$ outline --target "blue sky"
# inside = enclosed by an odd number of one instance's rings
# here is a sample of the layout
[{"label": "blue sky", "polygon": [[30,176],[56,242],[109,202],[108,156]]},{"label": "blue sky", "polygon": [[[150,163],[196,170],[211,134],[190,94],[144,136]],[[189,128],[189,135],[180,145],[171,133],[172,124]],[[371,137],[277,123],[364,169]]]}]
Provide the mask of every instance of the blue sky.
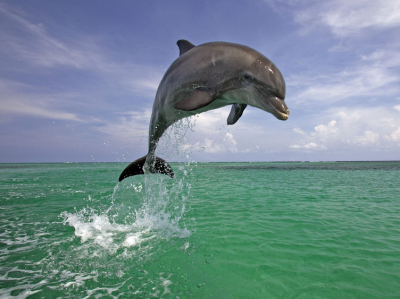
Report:
[{"label": "blue sky", "polygon": [[[375,1],[343,0],[309,1],[252,0],[236,2],[220,0],[206,1],[0,1],[0,162],[73,162],[132,161],[146,154],[148,128],[152,105],[158,84],[167,68],[178,56],[177,39],[187,39],[196,45],[212,41],[225,41],[243,44],[254,48],[272,60],[282,72],[287,86],[286,102],[291,112],[289,120],[282,122],[267,113],[252,107],[246,109],[241,119],[233,126],[225,125],[230,106],[205,113],[193,120],[184,140],[179,142],[179,148],[197,161],[363,160],[400,160],[400,4],[398,0]],[[175,140],[171,130],[172,141],[164,141],[160,151],[172,149]]]}]

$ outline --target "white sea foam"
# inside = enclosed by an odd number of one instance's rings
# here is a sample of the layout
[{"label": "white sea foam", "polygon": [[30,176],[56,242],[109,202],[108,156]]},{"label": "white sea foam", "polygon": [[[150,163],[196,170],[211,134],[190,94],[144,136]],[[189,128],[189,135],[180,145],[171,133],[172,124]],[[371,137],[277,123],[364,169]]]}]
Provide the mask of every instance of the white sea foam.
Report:
[{"label": "white sea foam", "polygon": [[[9,298],[24,299],[29,297],[30,296],[39,292],[41,292],[41,290],[33,290],[40,287],[46,284],[48,282],[45,280],[43,280],[38,283],[30,283],[22,285],[6,288],[1,288],[0,291],[0,298]],[[17,292],[20,291],[17,295],[11,295],[16,292]]]},{"label": "white sea foam", "polygon": [[178,237],[182,238],[187,237],[191,234],[186,228],[179,228],[178,223],[180,218],[173,217],[168,213],[149,214],[144,209],[135,211],[136,217],[136,221],[129,224],[120,224],[116,223],[112,220],[112,216],[105,214],[96,214],[96,211],[92,209],[84,209],[76,213],[70,213],[66,212],[62,213],[64,220],[64,224],[67,224],[75,228],[75,236],[79,237],[82,243],[90,241],[112,252],[116,252],[120,247],[135,247],[156,237],[166,238],[171,237]]},{"label": "white sea foam", "polygon": [[[132,277],[127,278],[126,273],[132,273],[132,265],[140,265],[142,260],[148,260],[159,250],[161,241],[172,238],[187,238],[191,233],[181,221],[185,212],[185,201],[188,195],[188,186],[179,179],[167,186],[164,177],[155,175],[144,178],[143,184],[121,184],[116,187],[108,206],[94,208],[94,204],[99,202],[95,200],[90,200],[87,207],[75,212],[62,212],[63,224],[75,228],[75,236],[80,239],[81,245],[72,248],[77,259],[83,262],[87,260],[90,265],[96,265],[96,273],[88,274],[83,271],[79,273],[71,273],[53,274],[59,277],[60,284],[50,288],[72,293],[79,289],[84,289],[86,293],[86,298],[117,298],[129,292],[129,296],[163,297],[171,293],[170,286],[174,283],[171,279],[172,274],[165,275],[160,273],[158,279],[152,278],[147,282],[147,271],[138,267],[134,270],[142,280],[142,284],[126,284]],[[90,288],[89,280],[97,281],[98,275],[105,275],[103,273],[126,280],[113,285]],[[184,246],[184,252],[190,247],[187,241]],[[129,206],[130,202],[136,203],[135,208]],[[125,269],[126,264],[131,265]]]},{"label": "white sea foam", "polygon": [[[92,290],[86,290],[87,296],[84,297],[84,299],[89,298],[100,298],[104,296],[108,298],[110,297],[115,299],[119,298],[119,297],[124,294],[113,295],[113,293],[115,293],[119,291],[129,279],[128,279],[112,287],[99,287]],[[129,294],[130,296],[135,295],[139,293],[139,291],[134,291],[136,292],[130,292]]]},{"label": "white sea foam", "polygon": [[60,285],[61,288],[77,287],[82,286],[84,285],[86,280],[92,280],[96,282],[97,282],[98,274],[96,271],[94,271],[88,275],[84,275],[80,273],[72,273],[68,271],[63,271],[61,277],[62,279],[66,279],[67,280],[72,278],[72,280],[68,282],[62,283]]},{"label": "white sea foam", "polygon": [[[189,184],[184,184],[182,179],[178,180],[171,185],[167,185],[164,176],[150,175],[145,177],[143,183],[134,184],[130,183],[116,185],[109,206],[103,206],[103,210],[93,206],[97,202],[89,196],[90,202],[87,207],[73,213],[67,212],[61,213],[63,223],[74,227],[76,237],[80,238],[81,242],[96,245],[114,253],[123,248],[132,248],[139,247],[144,243],[149,242],[155,238],[162,239],[174,237],[183,238],[190,236],[190,231],[181,225],[181,219],[185,212],[185,202],[190,188]],[[136,202],[135,208],[130,206],[131,202]]]}]

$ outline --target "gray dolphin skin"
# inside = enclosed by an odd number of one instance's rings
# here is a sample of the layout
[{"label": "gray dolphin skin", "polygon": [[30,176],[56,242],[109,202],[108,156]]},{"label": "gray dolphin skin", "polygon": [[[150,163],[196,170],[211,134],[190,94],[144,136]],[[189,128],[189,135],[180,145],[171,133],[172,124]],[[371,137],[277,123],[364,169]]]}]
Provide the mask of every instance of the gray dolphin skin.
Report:
[{"label": "gray dolphin skin", "polygon": [[270,113],[280,120],[288,120],[289,111],[284,101],[286,91],[285,82],[281,73],[273,62],[260,53],[249,47],[237,44],[224,42],[211,42],[196,46],[185,40],[179,40],[177,44],[180,51],[180,55],[167,70],[159,85],[153,106],[149,132],[148,154],[129,164],[121,174],[118,181],[121,181],[130,176],[147,173],[160,173],[175,177],[170,165],[162,159],[155,156],[156,145],[167,128],[180,119],[228,105],[233,105],[227,120],[228,125],[234,125],[241,116],[247,105],[255,107]]}]

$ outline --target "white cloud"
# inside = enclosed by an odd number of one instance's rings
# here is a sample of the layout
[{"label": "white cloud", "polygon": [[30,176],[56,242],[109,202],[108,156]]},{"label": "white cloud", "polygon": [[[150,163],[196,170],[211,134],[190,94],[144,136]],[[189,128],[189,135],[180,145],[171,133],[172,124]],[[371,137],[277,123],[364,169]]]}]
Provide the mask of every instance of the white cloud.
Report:
[{"label": "white cloud", "polygon": [[[396,35],[385,34],[380,29],[400,27],[400,2],[396,0],[381,1],[377,0],[356,0],[352,1],[340,0],[316,1],[301,1],[297,0],[288,2],[294,12],[296,21],[300,23],[307,32],[316,31],[328,28],[335,36],[340,38],[340,45],[330,47],[347,51],[343,56],[343,63],[337,63],[341,55],[329,52],[329,59],[334,59],[336,65],[331,65],[322,69],[318,66],[310,66],[309,70],[304,73],[289,76],[286,81],[288,85],[294,89],[296,103],[308,103],[317,102],[331,104],[336,102],[350,99],[354,101],[374,98],[378,99],[387,98],[392,99],[399,94],[400,76],[399,70],[400,66],[400,57],[398,46],[400,39],[395,39]],[[379,38],[375,38],[375,34],[379,34]],[[357,58],[349,58],[355,54]]]},{"label": "white cloud", "polygon": [[[294,144],[296,145],[291,145],[290,148],[297,149],[316,150],[327,149],[327,147],[323,144],[319,144],[314,140],[318,140],[319,143],[326,143],[327,138],[332,138],[337,132],[336,122],[337,121],[333,120],[326,125],[322,125],[324,124],[319,125],[314,128],[315,132],[311,133],[304,141],[302,141],[303,145]],[[303,136],[308,134],[303,131],[300,129],[297,130],[301,131]],[[308,142],[305,140],[313,140],[315,141]]]},{"label": "white cloud", "polygon": [[237,142],[235,141],[233,136],[232,134],[228,132],[225,136],[223,140],[225,143],[225,144],[229,151],[234,152],[238,152],[237,146]]},{"label": "white cloud", "polygon": [[293,128],[293,131],[297,133],[302,135],[306,135],[306,133],[302,130],[299,128]]},{"label": "white cloud", "polygon": [[16,82],[5,80],[0,80],[0,114],[2,115],[3,121],[9,121],[17,116],[28,116],[59,120],[75,121],[82,122],[89,121],[89,119],[84,119],[76,114],[71,112],[64,111],[56,107],[58,106],[54,98],[47,95],[39,94],[35,93],[32,87]]},{"label": "white cloud", "polygon": [[222,108],[209,111],[199,114],[194,117],[196,127],[195,128],[196,132],[200,132],[206,134],[222,134],[221,131],[226,129],[227,125],[226,120],[230,112],[231,106],[227,106]]},{"label": "white cloud", "polygon": [[334,135],[337,133],[337,127],[335,127],[337,121],[333,120],[326,125],[322,125],[324,124],[319,125],[314,128],[316,132],[317,133],[312,133],[322,139],[325,139]]},{"label": "white cloud", "polygon": [[[391,141],[397,142],[398,141],[400,142],[400,126],[388,136],[386,134],[386,138]],[[400,145],[400,143],[398,144]]]},{"label": "white cloud", "polygon": [[317,74],[308,76],[304,74],[290,76],[287,80],[287,84],[294,87],[299,92],[291,98],[298,103],[308,103],[317,102],[329,104],[351,98],[355,99],[358,97],[378,97],[388,96],[392,97],[399,92],[398,85],[400,81],[400,75],[396,72],[390,69],[394,65],[386,66],[381,63],[375,65],[368,61],[364,62],[360,61],[358,66],[354,67],[327,75],[321,76]]},{"label": "white cloud", "polygon": [[219,144],[207,138],[203,141],[205,142],[201,145],[199,146],[207,153],[213,153],[226,152],[226,148],[221,144]]},{"label": "white cloud", "polygon": [[61,120],[66,120],[82,122],[84,121],[75,114],[61,111],[47,107],[47,103],[43,101],[33,101],[30,99],[17,99],[7,100],[8,99],[0,101],[0,113],[9,117],[11,115],[26,115],[30,116],[50,119]]},{"label": "white cloud", "polygon": [[[134,144],[136,145],[134,141],[144,137],[147,140],[150,116],[151,116],[151,109],[146,109],[142,111],[132,111],[124,112],[122,116],[119,117],[117,121],[107,122],[105,125],[97,127],[97,130],[106,134],[110,136],[114,140],[120,142],[118,143]],[[147,149],[147,142],[144,143]]]},{"label": "white cloud", "polygon": [[340,37],[344,37],[354,35],[365,29],[377,29],[392,28],[400,26],[400,2],[396,0],[388,0],[384,1],[376,0],[355,0],[351,1],[341,0],[332,0],[328,1],[313,1],[306,9],[302,9],[305,3],[298,1],[293,2],[296,7],[299,2],[303,6],[298,6],[295,15],[295,20],[304,25],[304,29],[308,31],[310,27],[316,27],[322,25],[329,27],[332,33]]},{"label": "white cloud", "polygon": [[9,53],[13,53],[22,59],[28,62],[45,67],[49,67],[57,65],[63,65],[81,69],[93,66],[103,59],[95,43],[88,38],[79,41],[75,40],[75,46],[68,45],[58,39],[51,36],[43,24],[35,24],[29,21],[23,13],[7,6],[3,4],[0,7],[0,12],[11,21],[14,27],[20,34],[16,35],[6,30],[2,31],[0,38],[3,44],[8,49]]},{"label": "white cloud", "polygon": [[400,105],[396,105],[395,107],[394,105],[394,109],[395,109],[400,112]]},{"label": "white cloud", "polygon": [[[226,121],[230,111],[231,105],[222,108],[205,112],[197,115],[193,118],[194,122],[193,131],[188,136],[188,142],[197,146],[192,148],[198,150],[203,147],[208,153],[219,153],[223,152],[238,153],[257,152],[262,153],[271,149],[271,138],[275,138],[272,144],[280,146],[285,142],[285,138],[276,138],[279,134],[278,128],[280,128],[279,123],[275,120],[273,116],[269,114],[252,107],[248,107],[239,121],[234,126],[227,126]],[[205,139],[213,141],[211,142],[205,143]],[[210,150],[207,151],[207,146],[210,146]]]},{"label": "white cloud", "polygon": [[106,52],[108,47],[102,45],[99,38],[64,32],[56,28],[47,28],[42,24],[36,24],[29,20],[28,16],[23,12],[2,4],[0,8],[0,14],[10,20],[7,27],[14,29],[0,30],[0,42],[2,46],[0,51],[5,53],[9,60],[13,59],[13,69],[20,63],[25,72],[30,68],[37,74],[38,67],[47,68],[63,67],[77,71],[90,71],[92,75],[102,78],[98,84],[103,89],[107,86],[117,91],[123,89],[137,96],[154,97],[164,71],[153,66],[137,64],[129,62],[119,62]]},{"label": "white cloud", "polygon": [[400,140],[400,119],[397,115],[397,112],[387,107],[358,108],[357,110],[341,107],[343,108],[334,108],[325,112],[324,118],[334,118],[335,120],[330,121],[326,124],[320,124],[314,127],[313,131],[301,136],[303,137],[293,142],[290,148],[300,150],[315,150],[319,149],[342,150],[346,150],[350,152],[358,147],[370,147],[376,149],[390,148]]},{"label": "white cloud", "polygon": [[356,136],[353,141],[353,143],[358,144],[371,146],[369,145],[375,145],[379,143],[379,134],[371,131],[365,131],[363,135],[361,136]]},{"label": "white cloud", "polygon": [[200,142],[200,141],[193,144],[188,143],[184,144],[181,148],[186,152],[190,153],[191,152],[202,152],[215,154],[216,153],[226,152],[226,148],[223,145],[216,142],[215,141],[205,137],[204,141]]},{"label": "white cloud", "polygon": [[[196,142],[196,143],[192,145],[187,143],[183,145],[183,149],[191,151],[203,152],[208,153],[214,154],[219,153],[223,153],[229,151],[233,153],[237,153],[238,151],[237,147],[237,143],[234,139],[233,135],[231,133],[227,132],[225,136],[222,140],[222,142],[220,142],[210,139],[206,137],[203,142]],[[247,151],[249,150],[245,150],[245,152]]]},{"label": "white cloud", "polygon": [[367,0],[349,1],[342,0],[338,1],[334,1],[331,5],[329,11],[321,15],[322,21],[332,29],[333,33],[342,36],[354,34],[365,28],[383,28],[396,27],[400,25],[400,2],[396,0],[392,1],[388,0],[384,1],[376,0]]},{"label": "white cloud", "polygon": [[291,145],[290,148],[297,149],[304,149],[311,150],[309,149],[316,150],[326,150],[327,148],[327,147],[323,145],[319,145],[313,142],[308,143],[303,145]]},{"label": "white cloud", "polygon": [[[228,152],[235,153],[241,152],[237,147],[237,142],[232,133],[226,131],[225,118],[229,113],[229,108],[214,110],[189,118],[184,119],[169,128],[163,135],[158,145],[158,150],[173,159],[179,159],[183,157],[182,154],[188,154],[191,152],[203,152],[209,154],[215,154]],[[130,152],[133,146],[143,148],[147,151],[147,144],[149,123],[151,116],[151,109],[146,109],[141,111],[131,111],[123,112],[118,119],[111,122],[109,121],[101,126],[95,126],[96,130],[107,135],[107,139],[114,144],[119,144],[121,148],[126,148]],[[180,149],[183,153],[176,153]]]}]

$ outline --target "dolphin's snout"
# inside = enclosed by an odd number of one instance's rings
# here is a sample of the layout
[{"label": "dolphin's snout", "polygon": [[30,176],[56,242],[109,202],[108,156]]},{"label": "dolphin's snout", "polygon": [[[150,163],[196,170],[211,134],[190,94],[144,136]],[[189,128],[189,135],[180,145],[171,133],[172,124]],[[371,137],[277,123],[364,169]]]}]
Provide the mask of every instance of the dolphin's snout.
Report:
[{"label": "dolphin's snout", "polygon": [[289,114],[289,111],[287,106],[283,99],[281,99],[277,97],[272,97],[272,99],[270,101],[271,103],[274,107],[276,109],[280,112],[287,114]]},{"label": "dolphin's snout", "polygon": [[272,114],[278,119],[283,120],[287,120],[289,116],[289,110],[284,101],[285,100],[281,98],[277,96],[276,97],[276,93],[272,94],[268,88],[256,87],[256,90],[259,92],[263,99],[262,99],[260,108]]},{"label": "dolphin's snout", "polygon": [[272,97],[270,98],[269,99],[269,103],[272,108],[273,111],[271,111],[273,115],[277,118],[281,120],[287,120],[290,112],[284,100],[278,97]]}]

